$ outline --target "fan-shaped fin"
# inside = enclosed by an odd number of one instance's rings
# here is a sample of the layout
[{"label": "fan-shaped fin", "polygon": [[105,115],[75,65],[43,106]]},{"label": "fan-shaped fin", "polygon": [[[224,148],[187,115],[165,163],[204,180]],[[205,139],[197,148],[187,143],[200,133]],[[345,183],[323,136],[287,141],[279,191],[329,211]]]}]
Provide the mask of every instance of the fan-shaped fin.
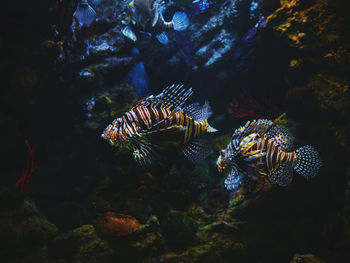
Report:
[{"label": "fan-shaped fin", "polygon": [[183,150],[184,155],[190,160],[195,163],[205,159],[210,153],[211,149],[211,145],[209,141],[203,137],[202,136],[194,139],[187,144],[185,146]]},{"label": "fan-shaped fin", "polygon": [[271,182],[277,184],[281,186],[285,186],[289,185],[292,181],[293,177],[293,170],[290,164],[286,163],[283,163],[275,169],[269,173],[268,177]]},{"label": "fan-shaped fin", "polygon": [[186,88],[185,89],[183,85],[177,85],[173,84],[173,85],[166,87],[161,93],[156,96],[152,95],[136,103],[134,107],[153,105],[154,106],[160,106],[169,109],[173,111],[179,110],[180,108],[193,93],[193,92],[191,88]]},{"label": "fan-shaped fin", "polygon": [[291,133],[285,126],[281,125],[274,125],[264,134],[267,138],[272,140],[281,150],[286,151],[290,151],[293,146],[294,138]]}]

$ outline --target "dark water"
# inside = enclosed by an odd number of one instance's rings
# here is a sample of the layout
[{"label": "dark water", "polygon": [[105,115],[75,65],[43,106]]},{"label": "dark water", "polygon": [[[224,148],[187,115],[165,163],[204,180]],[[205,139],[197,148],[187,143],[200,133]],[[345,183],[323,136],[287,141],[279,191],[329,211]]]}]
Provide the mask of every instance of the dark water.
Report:
[{"label": "dark water", "polygon": [[[7,3],[2,13],[9,14],[2,24],[0,41],[1,55],[1,130],[2,168],[0,186],[0,262],[252,262],[346,262],[350,261],[349,202],[349,104],[350,42],[346,1],[262,0],[175,1],[165,3],[164,17],[168,22],[176,11],[186,13],[191,24],[183,31],[168,31],[168,44],[161,44],[155,36],[160,30],[132,23],[127,2],[107,0],[89,2],[97,14],[90,25],[80,25],[74,13],[81,3],[73,0],[23,1]],[[213,112],[208,122],[219,131],[207,136],[212,149],[205,160],[194,164],[169,146],[162,155],[168,163],[145,169],[137,165],[130,150],[113,147],[100,137],[102,132],[114,119],[129,111],[135,102],[152,94],[156,95],[173,82],[194,90],[186,104],[209,101]],[[233,132],[248,120],[268,119],[287,127],[295,139],[293,150],[305,145],[313,145],[320,155],[324,164],[315,178],[307,180],[296,173],[288,186],[273,184],[271,188],[260,191],[226,190],[224,183],[227,173],[218,173],[216,162],[221,149],[225,149]],[[121,33],[128,23],[138,38],[133,42]]]}]

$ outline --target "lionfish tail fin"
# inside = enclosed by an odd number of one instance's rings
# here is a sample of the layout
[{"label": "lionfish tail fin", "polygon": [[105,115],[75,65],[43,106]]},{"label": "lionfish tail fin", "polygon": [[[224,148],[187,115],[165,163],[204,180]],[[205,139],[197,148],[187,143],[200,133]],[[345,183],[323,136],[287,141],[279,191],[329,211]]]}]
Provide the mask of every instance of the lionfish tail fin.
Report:
[{"label": "lionfish tail fin", "polygon": [[74,14],[74,15],[80,23],[86,25],[90,25],[95,19],[96,15],[96,11],[88,4],[79,4],[78,8],[77,9]]},{"label": "lionfish tail fin", "polygon": [[322,162],[321,158],[319,154],[312,146],[308,145],[306,145],[294,151],[295,158],[293,164],[293,166],[294,170],[307,179],[310,179],[316,176],[319,170],[322,166]]},{"label": "lionfish tail fin", "polygon": [[210,123],[207,123],[207,132],[212,133],[212,132],[216,132],[219,131],[208,124]]},{"label": "lionfish tail fin", "polygon": [[182,31],[186,29],[189,25],[189,19],[185,12],[176,12],[173,17],[172,20],[174,26],[174,30],[178,31]]},{"label": "lionfish tail fin", "polygon": [[183,150],[184,155],[190,160],[194,163],[196,163],[205,159],[209,155],[211,150],[211,146],[210,142],[206,139],[202,137],[198,137],[186,144]]}]

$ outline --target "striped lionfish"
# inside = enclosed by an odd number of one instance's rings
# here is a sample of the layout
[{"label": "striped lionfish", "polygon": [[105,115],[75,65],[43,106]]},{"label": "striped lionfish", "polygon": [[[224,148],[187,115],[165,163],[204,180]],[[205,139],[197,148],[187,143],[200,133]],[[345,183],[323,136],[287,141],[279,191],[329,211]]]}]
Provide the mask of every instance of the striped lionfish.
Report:
[{"label": "striped lionfish", "polygon": [[[132,0],[129,4],[130,9],[132,18],[132,23],[141,27],[145,30],[149,30],[156,33],[156,37],[161,44],[168,44],[168,37],[164,30],[169,30],[182,31],[186,29],[189,24],[189,20],[187,16],[184,12],[175,12],[171,20],[170,21],[166,21],[163,15],[167,8],[164,0]],[[138,40],[135,34],[131,29],[130,25],[127,25],[122,31],[123,35],[134,41]],[[143,32],[150,35],[153,35],[149,33]],[[172,4],[172,1],[167,4]]]},{"label": "striped lionfish", "polygon": [[[181,85],[172,85],[165,88],[161,93],[156,96],[152,95],[136,103],[135,106],[121,117],[116,119],[106,128],[101,136],[112,145],[123,147],[132,150],[135,161],[140,165],[146,167],[153,165],[155,162],[162,163],[162,159],[167,155],[175,148],[184,152],[185,156],[194,162],[199,161],[207,157],[210,151],[210,146],[202,136],[209,132],[217,131],[208,124],[207,119],[212,114],[208,101],[201,107],[198,103],[194,103],[185,107],[183,106],[186,101],[193,93],[191,88],[186,89]],[[173,143],[168,144],[169,140]]]},{"label": "striped lionfish", "polygon": [[291,183],[293,176],[293,169],[302,176],[308,179],[313,178],[318,172],[322,165],[322,162],[319,154],[312,146],[306,145],[292,152],[294,138],[286,127],[279,125],[275,125],[272,121],[264,119],[249,121],[243,126],[235,130],[226,149],[221,151],[217,161],[217,165],[219,172],[228,171],[228,175],[225,181],[225,187],[229,190],[237,191],[240,187],[253,188],[252,192],[256,192],[270,188],[272,183],[282,186],[286,186]]}]

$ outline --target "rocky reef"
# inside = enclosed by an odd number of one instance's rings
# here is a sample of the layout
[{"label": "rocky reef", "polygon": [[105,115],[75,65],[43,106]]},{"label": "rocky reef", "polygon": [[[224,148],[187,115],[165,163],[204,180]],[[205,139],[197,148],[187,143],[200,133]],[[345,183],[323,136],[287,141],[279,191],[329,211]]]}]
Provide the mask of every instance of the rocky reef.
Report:
[{"label": "rocky reef", "polygon": [[[201,263],[212,262],[348,262],[350,258],[350,169],[349,165],[350,147],[350,79],[350,31],[346,0],[233,0],[167,1],[165,17],[171,17],[176,9],[188,14],[190,25],[184,32],[168,31],[169,44],[163,45],[147,32],[140,33],[137,42],[123,36],[122,29],[131,20],[126,1],[100,0],[94,7],[97,16],[90,25],[81,25],[73,15],[80,1],[69,0],[65,1],[46,1],[19,1],[6,7],[5,13],[12,14],[5,31],[0,37],[0,47],[4,56],[0,63],[5,88],[1,89],[1,144],[3,152],[2,179],[0,183],[0,262],[66,262],[137,262],[144,263],[167,262]],[[106,126],[129,109],[139,99],[158,92],[172,82],[193,86],[193,100],[202,102],[209,98],[214,114],[209,122],[220,131],[210,138],[213,151],[205,161],[193,165],[179,155],[173,166],[146,171],[134,163],[130,152],[110,146],[100,136]],[[320,152],[324,165],[318,177],[309,181],[297,176],[289,187],[273,187],[270,191],[253,196],[229,192],[224,187],[224,178],[216,171],[215,162],[221,149],[225,148],[234,129],[250,118],[277,118],[275,122],[287,126],[296,138],[296,145],[313,144]],[[25,182],[28,191],[16,186],[18,181]]]}]

